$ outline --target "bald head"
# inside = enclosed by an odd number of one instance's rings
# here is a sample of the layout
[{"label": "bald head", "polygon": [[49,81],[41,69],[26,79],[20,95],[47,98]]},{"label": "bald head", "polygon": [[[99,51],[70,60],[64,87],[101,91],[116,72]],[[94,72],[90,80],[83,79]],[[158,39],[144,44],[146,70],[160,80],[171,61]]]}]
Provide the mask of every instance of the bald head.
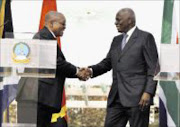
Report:
[{"label": "bald head", "polygon": [[117,13],[122,13],[126,15],[132,22],[135,26],[136,21],[135,14],[133,10],[129,8],[124,8],[118,11],[120,12]]},{"label": "bald head", "polygon": [[66,25],[66,21],[65,17],[62,13],[54,11],[49,11],[45,16],[45,26],[50,30],[57,36],[61,36],[63,35],[63,31],[64,31]]},{"label": "bald head", "polygon": [[116,20],[115,24],[119,32],[124,33],[128,32],[131,28],[135,26],[136,22],[135,18],[135,14],[133,10],[129,8],[124,8],[119,11],[118,12],[116,16]]},{"label": "bald head", "polygon": [[45,24],[49,22],[52,22],[59,19],[65,18],[63,14],[59,12],[53,11],[49,11],[45,16]]}]

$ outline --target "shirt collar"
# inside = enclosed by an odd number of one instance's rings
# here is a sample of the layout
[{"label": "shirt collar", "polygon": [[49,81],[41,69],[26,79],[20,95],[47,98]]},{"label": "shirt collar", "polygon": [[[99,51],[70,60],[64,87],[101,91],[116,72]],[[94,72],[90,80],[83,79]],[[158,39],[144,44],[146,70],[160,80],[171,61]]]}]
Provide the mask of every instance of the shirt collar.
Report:
[{"label": "shirt collar", "polygon": [[135,30],[136,26],[132,27],[127,33],[129,39],[130,38],[132,34]]},{"label": "shirt collar", "polygon": [[126,43],[127,43],[132,35],[136,28],[136,26],[132,27],[126,34],[128,35],[126,39]]}]

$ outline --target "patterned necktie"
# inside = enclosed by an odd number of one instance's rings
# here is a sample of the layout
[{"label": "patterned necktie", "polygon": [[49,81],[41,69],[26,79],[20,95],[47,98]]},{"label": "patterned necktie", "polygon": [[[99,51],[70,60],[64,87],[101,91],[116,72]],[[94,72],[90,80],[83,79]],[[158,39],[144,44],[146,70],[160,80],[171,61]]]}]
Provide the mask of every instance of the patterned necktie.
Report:
[{"label": "patterned necktie", "polygon": [[126,40],[128,36],[126,33],[123,33],[123,38],[121,46],[122,51],[123,49],[124,48],[126,44]]}]

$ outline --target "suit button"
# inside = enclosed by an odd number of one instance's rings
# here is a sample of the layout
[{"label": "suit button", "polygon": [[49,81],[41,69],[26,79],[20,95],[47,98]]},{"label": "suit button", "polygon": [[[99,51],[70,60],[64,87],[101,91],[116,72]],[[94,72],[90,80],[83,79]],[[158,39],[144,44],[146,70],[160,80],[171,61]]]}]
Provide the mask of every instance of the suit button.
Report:
[{"label": "suit button", "polygon": [[120,60],[117,61],[120,62]]}]

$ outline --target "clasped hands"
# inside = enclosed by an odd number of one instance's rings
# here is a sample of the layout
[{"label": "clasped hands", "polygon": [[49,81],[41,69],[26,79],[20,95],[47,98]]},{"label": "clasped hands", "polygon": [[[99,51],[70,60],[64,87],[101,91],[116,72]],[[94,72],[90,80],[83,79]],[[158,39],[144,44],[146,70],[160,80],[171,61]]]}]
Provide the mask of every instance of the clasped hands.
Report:
[{"label": "clasped hands", "polygon": [[79,79],[80,80],[85,81],[89,79],[92,75],[92,70],[90,68],[86,68],[85,67],[81,68],[78,70],[77,76]]}]

